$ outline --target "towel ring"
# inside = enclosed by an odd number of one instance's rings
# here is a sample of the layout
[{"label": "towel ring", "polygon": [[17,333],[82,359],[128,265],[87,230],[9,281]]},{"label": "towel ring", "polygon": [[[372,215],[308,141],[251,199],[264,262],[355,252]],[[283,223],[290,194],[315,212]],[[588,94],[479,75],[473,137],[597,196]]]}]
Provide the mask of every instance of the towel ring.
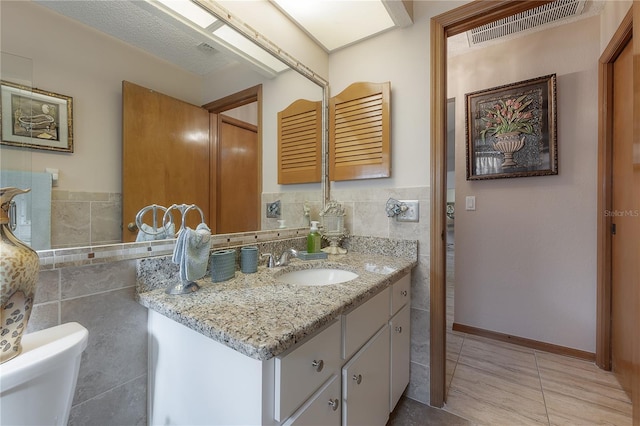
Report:
[{"label": "towel ring", "polygon": [[[159,235],[166,232],[168,226],[173,223],[173,217],[169,212],[168,219],[168,223],[165,223],[166,218],[168,211],[166,207],[156,204],[152,204],[141,209],[136,215],[135,221],[138,229],[144,233],[150,235]],[[153,232],[146,231],[143,225],[143,218],[150,210],[152,213],[152,226]],[[163,223],[162,228],[158,228],[158,215],[158,210],[161,210],[165,212],[163,216],[162,223]]]},{"label": "towel ring", "polygon": [[[181,223],[180,227],[176,233],[176,235],[180,233],[184,228],[186,216],[188,212],[195,209],[200,213],[201,219],[201,223],[205,222],[203,211],[196,205],[194,204],[189,205],[185,204],[174,204],[166,209],[164,216],[162,221],[163,225],[168,225],[172,222],[171,210],[176,209],[181,212]],[[169,223],[166,222],[167,216],[169,216]]]}]

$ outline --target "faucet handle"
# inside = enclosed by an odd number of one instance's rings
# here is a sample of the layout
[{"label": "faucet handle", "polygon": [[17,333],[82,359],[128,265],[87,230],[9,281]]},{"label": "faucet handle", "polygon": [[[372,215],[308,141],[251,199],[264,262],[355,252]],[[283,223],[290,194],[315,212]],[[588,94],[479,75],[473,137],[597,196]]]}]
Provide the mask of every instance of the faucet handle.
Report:
[{"label": "faucet handle", "polygon": [[267,262],[267,266],[268,268],[272,268],[276,266],[274,257],[273,256],[271,253],[265,253],[261,255],[261,258],[266,257],[268,257]]}]

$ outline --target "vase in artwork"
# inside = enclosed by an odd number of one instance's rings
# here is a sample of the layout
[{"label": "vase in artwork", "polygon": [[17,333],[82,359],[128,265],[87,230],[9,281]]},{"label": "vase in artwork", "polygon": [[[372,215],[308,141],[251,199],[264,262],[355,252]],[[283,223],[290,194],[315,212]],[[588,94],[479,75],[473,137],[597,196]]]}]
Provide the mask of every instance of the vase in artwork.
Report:
[{"label": "vase in artwork", "polygon": [[496,150],[504,154],[504,160],[502,164],[503,168],[515,167],[517,164],[513,158],[513,154],[524,147],[525,136],[521,136],[521,132],[511,132],[507,133],[499,134],[494,135],[497,140],[493,145]]},{"label": "vase in artwork", "polygon": [[39,271],[39,257],[35,251],[15,237],[11,229],[8,211],[12,198],[17,195],[30,191],[16,188],[0,188],[0,288],[1,292],[0,307],[0,363],[4,363],[21,353],[21,340],[31,314],[36,284]]}]

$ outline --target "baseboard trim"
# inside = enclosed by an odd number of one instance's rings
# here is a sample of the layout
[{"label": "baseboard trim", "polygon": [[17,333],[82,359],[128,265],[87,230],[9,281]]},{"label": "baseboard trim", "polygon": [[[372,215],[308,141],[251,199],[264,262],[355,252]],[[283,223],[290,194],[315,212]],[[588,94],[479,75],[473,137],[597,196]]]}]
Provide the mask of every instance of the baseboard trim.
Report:
[{"label": "baseboard trim", "polygon": [[593,362],[595,362],[595,353],[580,350],[553,344],[525,338],[502,333],[475,327],[457,323],[453,323],[452,329],[455,331],[483,337],[499,341],[506,342],[533,349],[561,355],[573,357]]}]

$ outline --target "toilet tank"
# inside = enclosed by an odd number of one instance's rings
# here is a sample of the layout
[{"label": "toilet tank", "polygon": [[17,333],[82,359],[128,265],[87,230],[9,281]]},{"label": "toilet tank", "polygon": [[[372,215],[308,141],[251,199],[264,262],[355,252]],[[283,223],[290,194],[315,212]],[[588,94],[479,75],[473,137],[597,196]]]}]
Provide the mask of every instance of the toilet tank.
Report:
[{"label": "toilet tank", "polygon": [[72,322],[24,335],[22,339],[22,351],[20,355],[0,365],[0,425],[63,425],[67,424],[76,384],[82,353],[87,345],[88,331],[78,323]]}]

